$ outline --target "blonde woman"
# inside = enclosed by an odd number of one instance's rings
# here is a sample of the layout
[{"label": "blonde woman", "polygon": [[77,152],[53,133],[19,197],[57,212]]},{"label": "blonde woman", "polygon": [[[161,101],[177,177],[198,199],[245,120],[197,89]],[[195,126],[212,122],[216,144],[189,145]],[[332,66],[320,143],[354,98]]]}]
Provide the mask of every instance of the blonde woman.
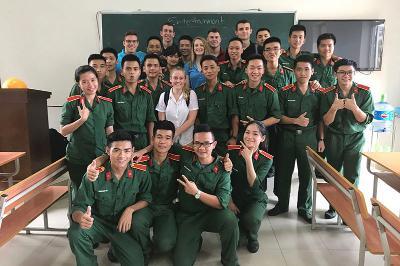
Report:
[{"label": "blonde woman", "polygon": [[182,145],[186,145],[192,143],[193,139],[193,127],[198,111],[198,103],[196,93],[188,88],[186,81],[186,75],[184,69],[177,67],[172,70],[170,80],[172,88],[162,93],[159,99],[156,109],[158,112],[159,121],[166,120],[171,121],[176,128],[174,141]]},{"label": "blonde woman", "polygon": [[191,61],[185,64],[184,67],[187,77],[187,81],[191,89],[194,89],[205,83],[206,80],[204,75],[201,71],[200,61],[204,55],[210,54],[210,50],[207,42],[204,38],[200,37],[195,37],[192,42]]}]

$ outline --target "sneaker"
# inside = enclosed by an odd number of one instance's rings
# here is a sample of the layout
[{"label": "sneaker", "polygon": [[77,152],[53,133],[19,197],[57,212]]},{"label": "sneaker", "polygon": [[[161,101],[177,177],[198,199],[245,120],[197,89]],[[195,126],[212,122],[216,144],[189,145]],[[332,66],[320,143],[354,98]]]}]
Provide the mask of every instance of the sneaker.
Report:
[{"label": "sneaker", "polygon": [[305,210],[300,210],[299,209],[298,214],[302,219],[303,217],[303,220],[310,224],[312,223],[312,217],[311,213]]},{"label": "sneaker", "polygon": [[254,253],[256,253],[259,249],[259,244],[258,240],[248,240],[247,248],[249,252]]},{"label": "sneaker", "polygon": [[270,216],[276,216],[282,213],[288,212],[288,208],[280,208],[279,203],[277,204],[276,204],[274,208],[268,211],[267,214]]},{"label": "sneaker", "polygon": [[324,216],[326,220],[327,219],[332,219],[336,217],[337,215],[336,211],[334,209],[330,209],[326,211]]},{"label": "sneaker", "polygon": [[113,263],[117,263],[119,262],[117,258],[115,256],[112,251],[112,248],[110,247],[107,253],[107,257],[109,261]]}]

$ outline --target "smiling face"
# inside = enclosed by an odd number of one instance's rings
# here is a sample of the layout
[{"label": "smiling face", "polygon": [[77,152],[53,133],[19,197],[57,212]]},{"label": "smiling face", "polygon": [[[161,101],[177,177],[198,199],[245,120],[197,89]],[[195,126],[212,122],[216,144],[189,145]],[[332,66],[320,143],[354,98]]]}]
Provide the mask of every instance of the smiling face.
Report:
[{"label": "smiling face", "polygon": [[165,25],[162,28],[161,32],[160,30],[160,35],[165,43],[169,43],[173,41],[173,39],[175,36],[175,34],[173,26]]},{"label": "smiling face", "polygon": [[264,73],[264,65],[262,60],[260,59],[254,59],[249,61],[247,66],[246,69],[246,74],[248,75],[249,81],[253,82],[258,84],[261,80],[262,77]]},{"label": "smiling face", "polygon": [[179,89],[183,89],[186,83],[186,75],[183,69],[175,69],[177,70],[173,70],[172,75],[171,73],[170,81],[172,85],[173,88]]},{"label": "smiling face", "polygon": [[304,31],[293,31],[291,35],[290,35],[288,40],[289,44],[289,45],[295,49],[299,49],[304,45],[305,39]]},{"label": "smiling face", "polygon": [[149,40],[147,48],[147,52],[148,54],[152,54],[154,53],[160,55],[162,51],[162,46],[159,40],[157,39],[151,39],[153,40]]},{"label": "smiling face", "polygon": [[235,35],[242,40],[245,41],[249,40],[252,32],[252,29],[250,23],[239,23],[235,32]]},{"label": "smiling face", "polygon": [[193,144],[194,151],[197,156],[201,161],[201,159],[205,160],[212,157],[212,152],[215,147],[217,143],[214,138],[211,132],[197,132],[199,133],[195,133],[193,139],[194,139]]},{"label": "smiling face", "polygon": [[193,51],[195,56],[199,56],[204,55],[205,51],[205,45],[202,40],[198,39],[195,39],[193,43]]},{"label": "smiling face", "polygon": [[107,71],[111,72],[114,71],[117,63],[117,59],[113,53],[109,53],[107,52],[102,54],[102,56],[106,59],[106,63]]},{"label": "smiling face", "polygon": [[319,45],[318,48],[318,53],[319,53],[321,57],[329,59],[332,57],[334,50],[334,40],[332,39],[324,39],[326,40],[321,40]]},{"label": "smiling face", "polygon": [[153,137],[153,150],[159,153],[166,153],[169,151],[173,144],[173,134],[172,130],[158,129]]},{"label": "smiling face", "polygon": [[217,79],[217,78],[220,68],[217,63],[213,60],[207,60],[203,61],[201,66],[202,70],[202,73],[205,75],[206,79],[210,81],[213,80]]},{"label": "smiling face", "polygon": [[82,73],[80,76],[79,83],[79,85],[82,90],[86,96],[94,95],[96,92],[98,88],[98,80],[95,74],[89,71],[89,72]]},{"label": "smiling face", "polygon": [[158,78],[159,74],[160,74],[161,70],[160,64],[158,59],[152,58],[148,58],[144,63],[143,71],[145,72],[148,78]]},{"label": "smiling face", "polygon": [[335,74],[336,74],[337,80],[338,83],[341,88],[351,87],[353,81],[354,73],[355,75],[355,70],[353,66],[349,65],[345,65],[338,67],[338,68]]},{"label": "smiling face", "polygon": [[228,46],[228,54],[231,60],[236,61],[240,59],[243,52],[243,46],[241,42],[237,40],[235,41],[231,41]]},{"label": "smiling face", "polygon": [[281,46],[279,42],[272,42],[264,45],[264,48],[263,55],[265,59],[266,60],[272,62],[278,61],[279,58],[282,52],[281,51]]},{"label": "smiling face", "polygon": [[313,73],[313,69],[311,64],[307,62],[297,62],[297,63],[294,69],[294,73],[296,77],[296,81],[301,84],[303,84],[308,83]]},{"label": "smiling face", "polygon": [[210,32],[207,37],[207,41],[209,44],[211,48],[216,48],[220,47],[221,43],[221,38],[220,33],[216,32]]},{"label": "smiling face", "polygon": [[262,46],[263,46],[264,41],[268,38],[270,37],[270,33],[266,30],[262,30],[264,31],[259,31],[257,34],[256,39],[257,45]]},{"label": "smiling face", "polygon": [[128,83],[132,83],[137,82],[141,73],[140,66],[138,62],[136,61],[126,61],[123,66],[121,74],[125,78],[125,82]]},{"label": "smiling face", "polygon": [[129,54],[133,54],[136,53],[137,48],[139,44],[138,37],[135,35],[127,35],[124,40],[123,42],[124,50],[125,48],[125,53]]},{"label": "smiling face", "polygon": [[89,65],[95,69],[98,75],[99,80],[101,80],[101,81],[105,78],[107,71],[106,62],[103,60],[99,59],[95,59],[90,61]]},{"label": "smiling face", "polygon": [[191,46],[192,44],[190,40],[181,40],[179,43],[179,49],[183,57],[184,56],[189,56],[191,51]]},{"label": "smiling face", "polygon": [[259,127],[255,124],[251,124],[249,125],[248,125],[244,133],[243,138],[245,145],[250,149],[258,149],[259,145],[264,141],[266,137],[262,135],[262,134],[259,129]]},{"label": "smiling face", "polygon": [[127,141],[126,140],[122,141],[116,141],[112,142],[110,147],[106,147],[106,151],[110,158],[111,165],[112,169],[126,169],[127,165],[131,161],[134,149],[132,145],[131,141]]}]

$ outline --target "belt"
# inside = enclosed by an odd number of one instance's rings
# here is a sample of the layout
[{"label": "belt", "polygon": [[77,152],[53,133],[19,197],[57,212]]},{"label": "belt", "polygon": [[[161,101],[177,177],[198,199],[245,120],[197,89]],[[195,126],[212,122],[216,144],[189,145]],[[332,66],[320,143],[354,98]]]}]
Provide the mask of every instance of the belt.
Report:
[{"label": "belt", "polygon": [[302,135],[302,134],[316,129],[316,127],[307,127],[303,129],[298,129],[286,128],[282,127],[283,130],[285,130],[295,133],[297,135]]}]

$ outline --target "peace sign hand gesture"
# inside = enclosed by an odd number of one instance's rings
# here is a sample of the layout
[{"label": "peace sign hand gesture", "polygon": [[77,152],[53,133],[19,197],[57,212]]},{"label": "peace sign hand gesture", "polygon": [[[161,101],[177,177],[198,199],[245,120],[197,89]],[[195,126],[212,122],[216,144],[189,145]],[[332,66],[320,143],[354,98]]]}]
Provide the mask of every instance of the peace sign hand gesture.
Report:
[{"label": "peace sign hand gesture", "polygon": [[198,191],[197,185],[192,181],[189,181],[184,174],[183,176],[182,174],[182,179],[184,180],[178,179],[176,180],[183,186],[186,193],[194,196]]}]

